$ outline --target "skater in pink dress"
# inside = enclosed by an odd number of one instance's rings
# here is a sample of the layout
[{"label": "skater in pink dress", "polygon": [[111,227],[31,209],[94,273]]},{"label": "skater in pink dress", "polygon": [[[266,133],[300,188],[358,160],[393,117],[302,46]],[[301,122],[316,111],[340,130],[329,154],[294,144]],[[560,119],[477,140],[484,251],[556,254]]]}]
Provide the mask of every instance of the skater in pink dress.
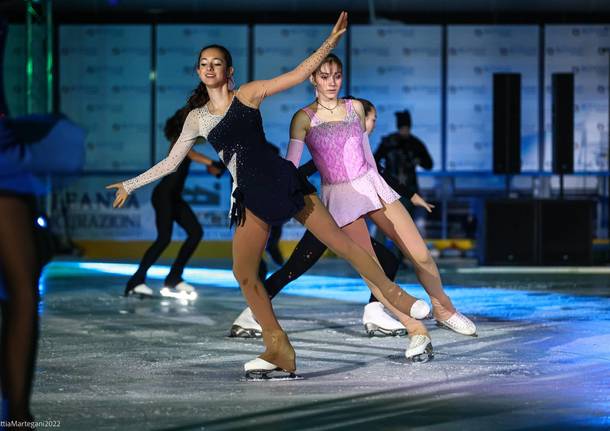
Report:
[{"label": "skater in pink dress", "polygon": [[[318,96],[315,101],[295,114],[291,122],[290,141],[287,158],[298,167],[303,148],[306,144],[322,178],[321,199],[341,229],[375,259],[375,255],[364,218],[369,217],[401,250],[412,262],[418,279],[429,295],[433,306],[433,313],[438,325],[464,335],[476,335],[476,327],[470,319],[459,313],[443,289],[438,269],[423,239],[419,233],[410,215],[399,200],[400,196],[388,185],[378,172],[365,131],[365,120],[364,109],[360,101],[338,98],[342,80],[342,65],[338,57],[331,53],[312,75],[310,79]],[[432,352],[431,341],[425,326],[390,305],[389,310],[403,323],[411,337],[411,343],[405,355],[409,358]]]}]

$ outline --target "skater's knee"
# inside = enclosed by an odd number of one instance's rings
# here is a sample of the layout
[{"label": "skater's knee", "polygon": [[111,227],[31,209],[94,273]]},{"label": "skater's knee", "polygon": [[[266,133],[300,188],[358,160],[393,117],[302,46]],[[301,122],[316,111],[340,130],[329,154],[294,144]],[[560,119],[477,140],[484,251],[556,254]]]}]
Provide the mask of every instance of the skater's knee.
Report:
[{"label": "skater's knee", "polygon": [[171,240],[171,235],[164,234],[160,234],[157,238],[155,242],[155,245],[159,247],[165,248],[170,244]]},{"label": "skater's knee", "polygon": [[191,231],[189,235],[192,240],[199,242],[203,237],[204,232],[201,226],[197,226]]},{"label": "skater's knee", "polygon": [[250,286],[255,285],[258,278],[257,274],[250,271],[244,271],[244,270],[233,265],[233,273],[235,278],[239,285],[242,289]]},{"label": "skater's knee", "polygon": [[329,247],[339,258],[346,259],[352,254],[352,248],[355,244],[350,241],[347,236],[344,238],[338,238],[333,241],[329,246]]},{"label": "skater's knee", "polygon": [[428,267],[434,263],[433,259],[430,252],[427,248],[423,248],[423,249],[415,251],[412,255],[414,265],[421,267]]}]

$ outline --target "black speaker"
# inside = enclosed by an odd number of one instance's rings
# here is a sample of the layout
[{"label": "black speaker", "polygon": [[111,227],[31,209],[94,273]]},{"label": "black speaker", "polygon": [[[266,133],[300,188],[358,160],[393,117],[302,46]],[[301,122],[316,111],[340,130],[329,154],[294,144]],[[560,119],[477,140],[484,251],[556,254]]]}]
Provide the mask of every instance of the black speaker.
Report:
[{"label": "black speaker", "polygon": [[552,164],[553,173],[560,174],[566,174],[573,173],[574,169],[573,165],[574,153],[574,75],[570,73],[557,73],[552,75],[552,149],[553,151]]},{"label": "black speaker", "polygon": [[485,214],[484,263],[491,265],[532,265],[536,264],[537,249],[536,232],[536,203],[532,200],[498,200],[496,201],[487,201]]},{"label": "black speaker", "polygon": [[592,264],[592,256],[593,224],[594,212],[594,202],[585,200],[549,200],[540,202],[540,226],[539,230],[540,248],[540,263],[544,265],[557,265],[561,264],[578,265]]},{"label": "black speaker", "polygon": [[495,174],[516,174],[521,172],[521,75],[514,73],[495,73],[493,77],[493,170]]}]

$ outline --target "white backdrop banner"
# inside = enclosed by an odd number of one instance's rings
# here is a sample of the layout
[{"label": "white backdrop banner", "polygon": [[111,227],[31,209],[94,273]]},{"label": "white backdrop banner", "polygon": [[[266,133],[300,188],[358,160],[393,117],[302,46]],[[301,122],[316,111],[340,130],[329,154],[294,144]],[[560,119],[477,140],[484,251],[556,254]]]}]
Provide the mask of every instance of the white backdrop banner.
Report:
[{"label": "white backdrop banner", "polygon": [[[87,176],[55,193],[53,201],[53,229],[60,232],[67,228],[74,239],[81,240],[155,240],[156,234],[154,211],[150,202],[153,185],[146,186],[131,195],[123,208],[113,209],[114,192],[103,187],[117,178],[106,176]],[[199,175],[188,178],[183,195],[184,199],[193,209],[205,232],[205,240],[229,240],[231,236],[228,214],[230,203],[230,189],[228,183],[207,175]],[[173,240],[184,240],[184,231],[174,223]]]},{"label": "white backdrop banner", "polygon": [[448,27],[448,60],[447,105],[447,171],[488,171],[492,170],[493,132],[493,73],[521,73],[521,133],[522,171],[538,171],[538,80],[539,30],[537,26],[484,26],[457,25]]},{"label": "white backdrop banner", "polygon": [[59,72],[60,110],[88,131],[86,170],[129,169],[142,169],[150,166],[151,150],[151,85],[150,81],[151,63],[151,27],[146,25],[61,25],[59,31]]},{"label": "white backdrop banner", "polygon": [[551,171],[552,157],[551,113],[552,109],[552,73],[573,73],[575,88],[574,103],[574,170],[582,172],[593,172],[604,171],[608,169],[608,84],[610,54],[601,48],[610,49],[610,26],[592,26],[550,25],[545,27],[545,146],[544,170]]},{"label": "white backdrop banner", "polygon": [[411,112],[413,120],[413,131],[426,145],[434,161],[434,170],[442,169],[441,150],[441,26],[420,26],[390,25],[386,26],[354,25],[351,29],[351,59],[350,82],[352,95],[370,100],[376,106],[378,116],[376,129],[370,140],[374,151],[383,136],[396,131],[395,112],[407,109]]}]

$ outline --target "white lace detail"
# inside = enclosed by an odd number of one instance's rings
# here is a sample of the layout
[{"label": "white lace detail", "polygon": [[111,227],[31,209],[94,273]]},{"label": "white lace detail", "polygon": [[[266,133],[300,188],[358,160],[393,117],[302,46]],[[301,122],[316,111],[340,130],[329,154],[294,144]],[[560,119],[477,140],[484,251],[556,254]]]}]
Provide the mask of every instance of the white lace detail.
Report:
[{"label": "white lace detail", "polygon": [[167,157],[143,173],[131,179],[124,181],[123,185],[128,194],[131,194],[134,190],[157,180],[175,171],[191,149],[198,137],[202,136],[207,140],[209,134],[214,127],[223,119],[226,114],[218,115],[211,114],[206,105],[202,108],[197,108],[191,111],[188,115],[183,126],[182,132]]}]

